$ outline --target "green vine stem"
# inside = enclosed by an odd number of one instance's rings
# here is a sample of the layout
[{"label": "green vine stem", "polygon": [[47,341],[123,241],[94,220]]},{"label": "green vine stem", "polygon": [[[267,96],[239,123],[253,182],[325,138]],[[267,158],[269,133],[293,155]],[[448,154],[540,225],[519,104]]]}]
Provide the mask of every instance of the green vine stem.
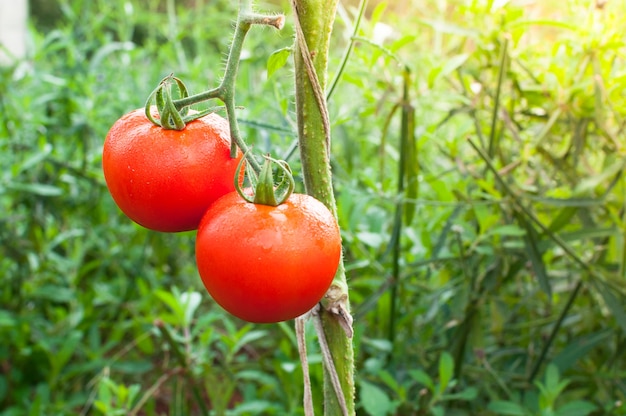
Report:
[{"label": "green vine stem", "polygon": [[351,55],[356,40],[355,38],[358,34],[360,28],[360,24],[369,0],[360,0],[360,4],[359,4],[355,22],[353,26],[353,33],[350,39],[350,42],[345,50],[338,68],[327,92],[326,95],[328,101],[332,95],[342,76],[348,61]]},{"label": "green vine stem", "polygon": [[[337,7],[337,0],[292,0],[296,33],[296,45],[294,54],[296,99],[298,134],[303,176],[306,192],[322,202],[336,215],[336,204],[333,192],[330,162],[330,128],[324,91],[327,81],[327,68],[330,37]],[[332,382],[332,375],[327,366],[324,367],[324,407],[326,415],[354,414],[354,357],[352,343],[352,322],[344,267],[342,260],[331,287],[322,301],[323,308],[319,311],[324,338],[327,342],[330,353],[342,391],[341,396],[335,393]]]}]

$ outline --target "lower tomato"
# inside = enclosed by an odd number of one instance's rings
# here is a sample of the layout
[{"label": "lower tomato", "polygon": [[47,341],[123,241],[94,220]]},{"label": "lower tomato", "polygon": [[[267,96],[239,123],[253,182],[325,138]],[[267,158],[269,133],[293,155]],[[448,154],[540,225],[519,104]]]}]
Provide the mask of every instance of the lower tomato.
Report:
[{"label": "lower tomato", "polygon": [[260,323],[278,322],[294,318],[307,312],[323,297],[331,284],[339,264],[341,253],[341,241],[339,228],[333,215],[323,204],[311,196],[300,194],[293,194],[282,204],[275,207],[245,202],[236,191],[221,198],[208,209],[199,226],[196,243],[196,257],[199,273],[206,288],[215,301],[230,313],[246,321]]},{"label": "lower tomato", "polygon": [[120,118],[109,131],[104,144],[102,161],[104,174],[109,191],[120,209],[130,218],[146,228],[167,232],[195,230],[208,206],[220,197],[234,190],[234,177],[241,155],[232,160],[230,156],[231,143],[228,122],[217,114],[210,114],[188,123],[183,130],[167,130],[153,124],[146,117],[143,109],[138,109]]}]

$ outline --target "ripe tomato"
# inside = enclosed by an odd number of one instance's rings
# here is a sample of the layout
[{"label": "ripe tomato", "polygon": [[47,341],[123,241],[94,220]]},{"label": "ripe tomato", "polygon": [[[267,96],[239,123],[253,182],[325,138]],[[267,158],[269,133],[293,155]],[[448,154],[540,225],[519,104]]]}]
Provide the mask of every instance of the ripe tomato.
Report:
[{"label": "ripe tomato", "polygon": [[234,159],[230,158],[230,136],[228,122],[217,114],[210,114],[191,122],[181,131],[163,129],[151,123],[146,117],[142,108],[127,114],[118,120],[109,131],[104,144],[102,164],[106,183],[113,198],[121,210],[130,218],[146,228],[166,232],[176,232],[196,229],[204,213],[210,204],[225,194],[235,190],[233,182],[241,153]]},{"label": "ripe tomato", "polygon": [[341,239],[338,225],[331,212],[320,202],[311,196],[300,194],[293,194],[282,204],[275,207],[245,202],[236,191],[221,198],[208,209],[199,226],[196,243],[196,258],[198,270],[205,287],[216,302],[233,315],[250,322],[265,323],[284,321],[304,314],[319,302],[329,288],[339,264],[341,252]]}]

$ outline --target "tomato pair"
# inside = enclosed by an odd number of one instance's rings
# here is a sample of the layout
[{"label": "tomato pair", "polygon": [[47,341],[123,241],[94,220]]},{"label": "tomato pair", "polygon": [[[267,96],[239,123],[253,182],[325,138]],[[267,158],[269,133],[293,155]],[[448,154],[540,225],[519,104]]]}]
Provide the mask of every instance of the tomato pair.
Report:
[{"label": "tomato pair", "polygon": [[338,225],[333,215],[321,202],[307,195],[293,194],[277,207],[247,202],[234,189],[234,179],[241,156],[230,158],[230,135],[227,121],[218,115],[211,114],[189,122],[183,130],[166,130],[151,123],[145,116],[143,110],[136,110],[119,119],[108,132],[103,151],[103,169],[108,188],[115,202],[128,217],[144,227],[159,231],[174,232],[197,229],[196,260],[200,276],[207,290],[218,304],[237,317],[251,322],[266,323],[292,319],[310,310],[324,295],[333,279],[341,257],[341,240]]}]

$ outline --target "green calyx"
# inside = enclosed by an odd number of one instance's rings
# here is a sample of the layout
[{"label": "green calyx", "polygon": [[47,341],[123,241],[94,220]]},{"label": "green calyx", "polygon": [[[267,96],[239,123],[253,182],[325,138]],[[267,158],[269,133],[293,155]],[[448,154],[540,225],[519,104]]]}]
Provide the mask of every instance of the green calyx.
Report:
[{"label": "green calyx", "polygon": [[[176,104],[172,96],[173,85],[176,85],[179,95],[179,99],[183,99],[189,96],[188,91],[184,83],[178,78],[170,74],[164,78],[148,97],[145,106],[145,112],[146,116],[152,123],[165,129],[176,130],[183,130],[188,122],[202,117],[216,110],[212,108],[199,112],[190,112],[187,106],[180,108]],[[155,118],[152,113],[152,103],[154,99],[158,111],[159,117]]]},{"label": "green calyx", "polygon": [[[294,190],[295,184],[290,168],[286,161],[274,159],[268,155],[264,155],[264,162],[258,174],[246,164],[246,174],[251,185],[252,191],[252,195],[244,191],[241,187],[239,180],[241,170],[248,155],[245,156],[239,163],[235,177],[235,187],[240,196],[248,202],[256,204],[272,206],[277,206],[283,203],[290,197]],[[274,171],[274,164],[278,168],[277,173],[277,179],[275,184]]]}]

